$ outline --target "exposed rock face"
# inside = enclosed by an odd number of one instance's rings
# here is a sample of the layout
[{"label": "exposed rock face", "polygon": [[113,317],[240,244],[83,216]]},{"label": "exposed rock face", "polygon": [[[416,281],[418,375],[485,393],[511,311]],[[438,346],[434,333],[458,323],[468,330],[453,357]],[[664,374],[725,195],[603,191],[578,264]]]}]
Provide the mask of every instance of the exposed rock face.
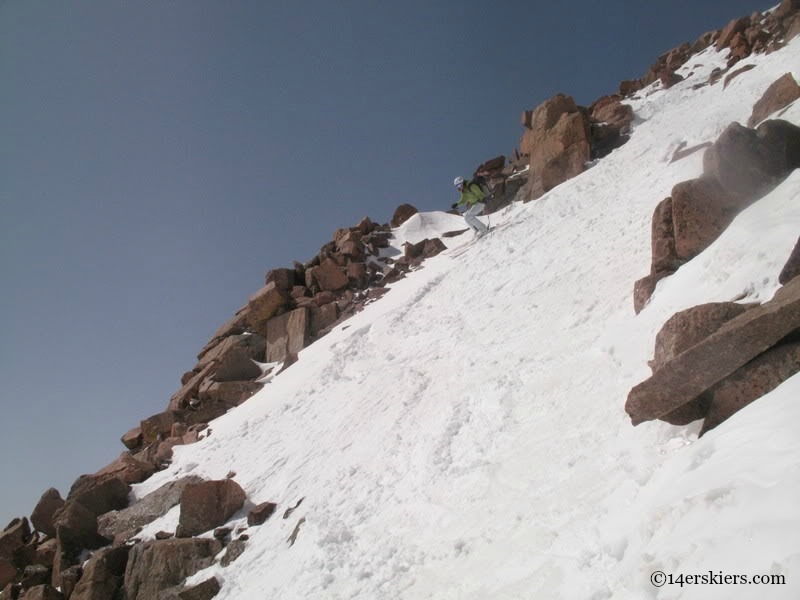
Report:
[{"label": "exposed rock face", "polygon": [[133,505],[121,511],[114,511],[101,515],[98,519],[98,532],[106,538],[112,539],[122,533],[142,527],[165,515],[170,509],[179,503],[182,494],[187,485],[202,483],[201,477],[189,476],[168,483],[144,497]]},{"label": "exposed rock face", "polygon": [[275,511],[277,507],[277,504],[270,502],[264,502],[255,507],[249,512],[247,520],[249,526],[258,526],[263,524]]},{"label": "exposed rock face", "polygon": [[320,291],[330,291],[334,292],[346,288],[348,284],[348,278],[334,260],[327,258],[319,265],[306,270],[306,287]]},{"label": "exposed rock face", "polygon": [[800,238],[798,240],[779,276],[779,282],[782,284],[786,284],[800,274]]},{"label": "exposed rock face", "polygon": [[779,290],[770,302],[750,310],[729,321],[713,334],[667,363],[650,378],[634,387],[629,394],[625,407],[634,425],[661,417],[694,399],[745,364],[777,343],[791,332],[800,327],[800,279],[795,279]]},{"label": "exposed rock face", "polygon": [[249,310],[247,318],[248,326],[254,331],[266,337],[266,323],[287,305],[289,296],[286,291],[278,287],[274,282],[270,282],[252,297],[249,302]]},{"label": "exposed rock face", "polygon": [[97,474],[93,475],[82,475],[74,482],[67,497],[67,503],[73,502],[78,503],[88,509],[96,516],[112,510],[118,510],[124,508],[128,505],[128,495],[130,491],[130,486],[116,476],[108,476],[104,474]]},{"label": "exposed rock face", "polygon": [[655,345],[654,358],[650,365],[654,372],[663,367],[670,361],[718,330],[723,324],[742,314],[747,310],[745,306],[731,302],[710,303],[697,306],[678,312],[666,321],[657,335]]},{"label": "exposed rock face", "polygon": [[398,227],[404,223],[411,217],[419,212],[417,208],[409,204],[402,204],[397,207],[390,222],[391,226],[395,228]]},{"label": "exposed rock face", "polygon": [[241,509],[246,498],[244,490],[232,479],[227,479],[216,481],[205,481],[200,483],[187,485],[182,493],[180,502],[181,510],[178,528],[176,535],[180,537],[187,537],[200,534],[222,525],[234,514]]},{"label": "exposed rock face", "polygon": [[[110,541],[97,534],[97,513],[85,507],[80,502],[68,501],[62,509],[56,513],[55,520],[57,536],[60,546],[56,556],[56,560],[60,559],[59,554],[64,551],[73,556],[82,549],[94,549],[105,545]],[[54,573],[58,570],[54,567]]]},{"label": "exposed rock face", "polygon": [[701,434],[712,429],[749,404],[773,390],[786,380],[800,371],[800,343],[793,343],[776,347],[762,354],[742,367],[715,386]]},{"label": "exposed rock face", "polygon": [[56,511],[62,508],[65,502],[56,488],[49,488],[42,496],[31,514],[31,523],[35,529],[49,536],[56,536],[55,527],[53,521]]},{"label": "exposed rock face", "polygon": [[634,285],[634,310],[637,315],[646,306],[655,290],[658,282],[673,273],[669,271],[660,271],[646,276],[636,281]]},{"label": "exposed rock face", "polygon": [[134,450],[141,446],[142,442],[142,433],[140,427],[135,427],[124,434],[121,438],[123,445],[130,450]]},{"label": "exposed rock face", "polygon": [[730,198],[739,198],[741,207],[761,197],[770,191],[786,178],[793,169],[797,168],[798,152],[800,145],[800,128],[786,121],[775,120],[762,123],[755,131],[732,122],[704,155],[704,173],[716,179]]},{"label": "exposed rock face", "polygon": [[530,170],[529,175],[530,199],[535,199],[561,183],[583,172],[591,154],[588,120],[579,109],[571,97],[559,94],[536,108],[531,118],[531,129],[525,133],[522,144],[524,153],[526,149],[530,155]]},{"label": "exposed rock face", "polygon": [[589,109],[591,121],[591,146],[593,159],[604,157],[613,150],[623,145],[629,137],[631,124],[634,117],[633,108],[629,105],[623,104],[620,96],[615,95],[602,97],[594,103]]},{"label": "exposed rock face", "polygon": [[672,189],[672,216],[676,255],[681,262],[688,261],[707,248],[728,226],[739,211],[739,206],[733,202],[716,181],[708,176],[680,183]]},{"label": "exposed rock face", "polygon": [[223,548],[218,540],[205,538],[191,538],[189,539],[174,539],[137,544],[131,549],[124,577],[124,591],[126,600],[150,600],[162,597],[162,592],[182,583],[184,579],[209,566],[213,561],[215,555]]},{"label": "exposed rock face", "polygon": [[266,358],[267,362],[276,362],[283,361],[289,354],[299,352],[307,345],[310,321],[307,308],[299,308],[290,312],[274,318],[269,321],[267,329],[267,349]]},{"label": "exposed rock face", "polygon": [[124,575],[126,568],[131,547],[124,545],[100,550],[92,555],[85,565],[83,574],[74,589],[70,600],[107,600],[113,598],[121,588]]},{"label": "exposed rock face", "polygon": [[123,453],[120,457],[96,473],[95,477],[110,476],[127,484],[133,484],[142,482],[151,476],[156,472],[156,468],[152,464],[139,460],[127,453]]},{"label": "exposed rock face", "polygon": [[32,565],[25,568],[22,576],[21,583],[23,590],[25,590],[39,585],[50,584],[51,576],[50,569],[42,565]]},{"label": "exposed rock face", "polygon": [[178,594],[178,600],[210,600],[216,596],[221,589],[219,582],[214,576],[197,585],[182,591]]},{"label": "exposed rock face", "polygon": [[675,235],[673,217],[672,198],[668,197],[658,204],[654,212],[651,227],[651,274],[667,271],[674,272],[682,264],[676,252]]},{"label": "exposed rock face", "polygon": [[800,97],[800,87],[794,78],[791,73],[787,73],[768,87],[764,94],[756,103],[753,108],[752,114],[748,121],[748,127],[753,127],[775,112],[789,105]]}]

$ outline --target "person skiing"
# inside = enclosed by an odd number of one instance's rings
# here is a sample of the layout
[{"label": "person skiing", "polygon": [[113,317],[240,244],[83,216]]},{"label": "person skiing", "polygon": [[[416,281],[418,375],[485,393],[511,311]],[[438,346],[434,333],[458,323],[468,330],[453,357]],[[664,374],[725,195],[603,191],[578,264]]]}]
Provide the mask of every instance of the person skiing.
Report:
[{"label": "person skiing", "polygon": [[460,197],[459,201],[453,204],[451,208],[458,209],[463,205],[467,209],[463,212],[463,216],[467,224],[477,236],[482,236],[490,229],[481,221],[477,217],[485,208],[483,201],[486,197],[480,185],[474,181],[466,181],[460,176],[455,178],[454,185],[460,193]]}]

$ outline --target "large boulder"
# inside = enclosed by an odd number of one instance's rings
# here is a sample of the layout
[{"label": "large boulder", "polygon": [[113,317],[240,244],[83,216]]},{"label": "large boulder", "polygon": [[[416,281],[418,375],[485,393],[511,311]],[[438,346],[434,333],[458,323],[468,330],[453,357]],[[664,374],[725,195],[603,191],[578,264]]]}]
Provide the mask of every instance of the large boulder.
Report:
[{"label": "large boulder", "polygon": [[198,393],[198,397],[202,403],[208,401],[234,406],[238,406],[247,400],[263,388],[263,384],[252,381],[231,381],[219,382],[208,380],[201,385]]},{"label": "large boulder", "polygon": [[737,199],[740,209],[760,198],[782,182],[800,162],[800,128],[788,122],[779,120],[764,121],[756,130],[746,128],[735,122],[730,124],[704,155],[704,173],[717,180],[726,194],[732,199]]},{"label": "large boulder", "polygon": [[128,505],[128,495],[130,491],[130,486],[117,476],[100,473],[91,475],[82,475],[74,482],[66,498],[67,503],[76,502],[88,509],[96,516],[112,510],[118,510],[124,508]]},{"label": "large boulder", "polygon": [[212,577],[209,579],[205,580],[197,585],[191,586],[183,590],[178,593],[178,600],[210,600],[216,596],[222,588],[216,577]]},{"label": "large boulder", "polygon": [[181,495],[179,524],[176,533],[177,537],[188,537],[200,534],[222,525],[232,516],[243,507],[246,495],[243,489],[232,479],[209,481],[187,485]]},{"label": "large boulder", "polygon": [[121,589],[131,547],[126,545],[121,545],[96,551],[83,567],[83,574],[73,591],[70,600],[106,600],[114,598],[116,593]]},{"label": "large boulder", "polygon": [[348,279],[339,265],[330,258],[327,258],[318,265],[306,270],[306,287],[318,291],[337,291],[346,288],[348,284]]},{"label": "large boulder", "polygon": [[535,199],[561,183],[583,172],[591,154],[588,119],[575,103],[571,97],[559,94],[536,108],[531,118],[531,129],[525,133],[523,144],[530,154],[529,171],[530,199]]},{"label": "large boulder", "polygon": [[36,506],[31,514],[31,523],[36,530],[49,536],[56,536],[55,527],[53,521],[55,513],[62,508],[65,502],[56,488],[49,488],[41,497]]},{"label": "large boulder", "polygon": [[672,198],[668,197],[659,203],[654,212],[651,225],[651,274],[664,271],[674,272],[682,264],[676,253],[672,206]]},{"label": "large boulder", "polygon": [[49,585],[45,584],[30,588],[24,595],[24,600],[64,600],[64,596],[60,591]]},{"label": "large boulder", "polygon": [[122,453],[117,459],[96,473],[97,477],[110,476],[116,478],[127,484],[132,484],[139,483],[146,480],[156,472],[156,468],[152,464],[142,461],[127,453]]},{"label": "large boulder", "polygon": [[700,435],[712,429],[749,404],[773,390],[786,380],[800,371],[800,343],[791,343],[772,348],[748,363],[723,380],[714,387],[707,414]]},{"label": "large boulder", "polygon": [[730,320],[714,333],[670,361],[657,371],[647,380],[634,387],[629,393],[625,408],[635,426],[647,420],[657,419],[693,400],[717,383],[800,327],[800,278],[796,278],[779,290],[771,301],[752,309]]},{"label": "large boulder", "polygon": [[697,179],[681,182],[673,187],[671,204],[674,233],[675,252],[678,259],[684,262],[692,259],[708,247],[728,226],[739,211],[739,207],[713,178],[702,177]]},{"label": "large boulder", "polygon": [[787,106],[800,97],[800,87],[790,72],[784,75],[769,86],[762,96],[756,103],[753,108],[751,116],[748,121],[748,127],[754,127],[770,115],[779,110]]},{"label": "large boulder", "polygon": [[252,330],[264,336],[267,322],[287,306],[289,300],[289,296],[287,291],[278,287],[273,280],[251,297],[249,301],[249,309],[247,317],[247,323]]},{"label": "large boulder", "polygon": [[270,320],[267,326],[267,349],[266,358],[267,362],[281,362],[290,354],[297,353],[307,345],[309,337],[309,328],[310,320],[307,308],[299,308]]},{"label": "large boulder", "polygon": [[135,427],[121,436],[121,441],[125,447],[131,450],[135,450],[141,446],[143,441],[141,427]]},{"label": "large boulder", "polygon": [[736,35],[745,31],[750,24],[750,17],[742,17],[731,21],[722,31],[717,39],[716,46],[717,51],[721,51],[726,48],[729,48]]},{"label": "large boulder", "polygon": [[413,216],[419,212],[417,208],[409,204],[402,204],[397,207],[390,222],[391,227],[395,228],[400,226]]},{"label": "large boulder", "polygon": [[111,539],[122,533],[135,530],[148,524],[163,516],[173,507],[177,505],[186,486],[193,484],[201,483],[202,479],[196,476],[188,476],[168,483],[155,490],[124,510],[109,512],[98,517],[98,532],[106,538]]},{"label": "large boulder", "polygon": [[622,98],[616,95],[602,97],[590,106],[589,111],[592,123],[591,128],[592,158],[601,158],[625,143],[629,136],[634,114],[631,106],[622,103]]},{"label": "large boulder", "polygon": [[222,550],[222,545],[218,540],[210,538],[191,538],[153,541],[135,545],[130,552],[124,576],[124,591],[126,600],[151,600],[164,597],[162,592],[180,584],[188,577],[212,564],[215,556]]},{"label": "large boulder", "polygon": [[[99,535],[97,528],[97,513],[87,508],[77,501],[67,501],[64,507],[56,513],[54,521],[58,540],[60,546],[56,554],[55,560],[59,560],[64,552],[69,556],[75,557],[78,552],[83,549],[92,549],[101,547],[109,543],[109,540]],[[54,563],[54,574],[57,570]]]}]

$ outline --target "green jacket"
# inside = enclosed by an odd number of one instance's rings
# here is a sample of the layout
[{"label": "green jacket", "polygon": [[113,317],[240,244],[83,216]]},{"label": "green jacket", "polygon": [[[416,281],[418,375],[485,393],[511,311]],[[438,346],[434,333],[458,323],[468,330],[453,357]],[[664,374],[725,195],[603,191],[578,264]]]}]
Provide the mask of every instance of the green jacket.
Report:
[{"label": "green jacket", "polygon": [[481,202],[485,199],[485,195],[478,184],[471,181],[466,183],[462,191],[457,205],[464,205],[469,208],[479,202]]}]

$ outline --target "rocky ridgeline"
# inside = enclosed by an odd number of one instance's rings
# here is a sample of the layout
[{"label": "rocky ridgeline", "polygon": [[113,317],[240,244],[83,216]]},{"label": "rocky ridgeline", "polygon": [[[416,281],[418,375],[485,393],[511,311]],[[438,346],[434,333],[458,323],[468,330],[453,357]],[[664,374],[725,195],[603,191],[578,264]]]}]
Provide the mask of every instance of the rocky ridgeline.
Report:
[{"label": "rocky ridgeline", "polygon": [[[225,568],[245,550],[249,528],[261,526],[279,509],[275,503],[252,504],[231,473],[225,480],[205,481],[193,476],[170,482],[130,505],[130,485],[145,480],[170,462],[174,446],[192,443],[212,434],[209,422],[245,401],[297,359],[297,353],[386,292],[387,286],[445,248],[439,238],[406,245],[401,254],[391,248],[392,231],[418,211],[406,203],[398,208],[390,224],[377,225],[367,217],[354,227],[339,229],[310,261],[268,272],[264,286],[211,337],[164,411],[147,418],[121,438],[128,451],[97,473],[80,476],[64,499],[56,489],[46,491],[28,518],[14,519],[0,534],[0,585],[2,600],[211,599],[221,590],[215,577],[194,586],[184,586],[186,578],[217,561]],[[761,307],[718,302],[692,308],[670,317],[657,337],[652,377],[631,390],[626,407],[634,424],[656,418],[680,425],[704,418],[703,433],[800,370],[800,240],[779,277],[785,288]],[[493,213],[515,200],[532,201],[628,141],[633,112],[623,100],[657,81],[666,89],[682,79],[676,72],[694,54],[710,46],[729,51],[728,66],[694,87],[726,82],[747,72],[733,67],[750,53],[775,51],[800,32],[800,0],[784,0],[775,12],[744,17],[662,55],[641,79],[621,82],[618,94],[602,97],[587,107],[578,106],[572,98],[561,93],[522,115],[523,136],[510,161],[500,155],[475,169],[493,191],[486,208]],[[800,165],[800,129],[784,121],[762,121],[800,96],[798,85],[788,73],[773,85],[755,107],[747,128],[734,123],[715,141],[676,151],[673,161],[707,147],[703,177],[678,184],[656,210],[653,220],[651,273],[636,284],[634,298],[636,313],[645,307],[658,281],[672,274],[715,240],[739,211],[768,192]],[[158,531],[153,541],[138,542],[135,535],[179,504],[181,513],[176,531]],[[298,537],[306,517],[298,516],[286,543],[290,547]],[[247,513],[247,527],[230,528],[231,518]],[[302,497],[282,512],[285,520],[301,509]]]}]

